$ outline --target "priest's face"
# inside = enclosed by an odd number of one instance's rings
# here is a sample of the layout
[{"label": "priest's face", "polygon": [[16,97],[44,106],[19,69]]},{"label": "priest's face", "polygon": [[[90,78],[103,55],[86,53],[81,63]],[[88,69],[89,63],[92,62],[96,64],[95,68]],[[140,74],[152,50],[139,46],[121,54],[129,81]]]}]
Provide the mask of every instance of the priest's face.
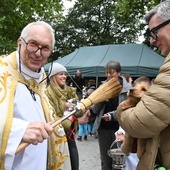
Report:
[{"label": "priest's face", "polygon": [[36,72],[46,63],[49,56],[51,55],[52,51],[52,36],[50,32],[44,26],[40,25],[34,25],[30,27],[27,33],[26,37],[20,37],[22,38],[18,40],[18,45],[20,53],[20,57],[25,66],[31,70]]}]

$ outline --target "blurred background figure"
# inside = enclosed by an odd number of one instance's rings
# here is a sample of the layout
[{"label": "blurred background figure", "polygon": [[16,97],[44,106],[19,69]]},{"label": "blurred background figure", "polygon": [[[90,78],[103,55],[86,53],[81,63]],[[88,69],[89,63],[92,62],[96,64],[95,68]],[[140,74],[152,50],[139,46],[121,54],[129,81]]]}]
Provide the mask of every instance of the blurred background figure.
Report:
[{"label": "blurred background figure", "polygon": [[130,74],[122,74],[122,75],[126,80],[128,83],[132,85],[133,84],[133,80]]},{"label": "blurred background figure", "polygon": [[77,140],[80,141],[82,141],[82,137],[84,133],[84,140],[87,141],[88,132],[87,127],[88,120],[90,115],[90,110],[88,109],[84,114],[82,117],[78,118],[78,136]]},{"label": "blurred background figure", "polygon": [[87,89],[91,89],[95,90],[96,88],[96,83],[94,79],[90,79],[88,82],[87,87]]},{"label": "blurred background figure", "polygon": [[90,79],[87,84],[87,87],[84,87],[83,90],[83,98],[82,96],[83,99],[89,96],[89,95],[92,93],[88,94],[88,89],[93,90],[93,92],[96,88],[96,83],[94,79]]},{"label": "blurred background figure", "polygon": [[[87,129],[88,131],[89,136],[94,136],[94,123],[96,116],[97,115],[93,113],[91,109],[90,110],[90,115],[88,119]],[[91,86],[92,88],[89,88],[87,91],[87,96],[88,96],[96,89],[93,89],[94,86]]]},{"label": "blurred background figure", "polygon": [[68,86],[76,87],[76,92],[79,99],[80,101],[82,98],[82,91],[85,86],[85,79],[82,74],[82,72],[79,68],[79,70],[77,70],[76,74],[73,76],[71,76],[67,83]]}]

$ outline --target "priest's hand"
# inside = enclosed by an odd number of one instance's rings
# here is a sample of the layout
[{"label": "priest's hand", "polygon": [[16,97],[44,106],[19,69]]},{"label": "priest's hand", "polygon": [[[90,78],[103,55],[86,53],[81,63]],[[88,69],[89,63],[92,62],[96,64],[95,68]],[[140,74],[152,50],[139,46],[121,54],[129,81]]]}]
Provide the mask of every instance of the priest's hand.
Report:
[{"label": "priest's hand", "polygon": [[52,122],[47,123],[42,121],[38,121],[40,122],[33,122],[29,123],[27,127],[23,137],[22,142],[30,143],[36,145],[43,142],[43,140],[47,139],[51,134],[53,130],[52,125],[51,127]]}]

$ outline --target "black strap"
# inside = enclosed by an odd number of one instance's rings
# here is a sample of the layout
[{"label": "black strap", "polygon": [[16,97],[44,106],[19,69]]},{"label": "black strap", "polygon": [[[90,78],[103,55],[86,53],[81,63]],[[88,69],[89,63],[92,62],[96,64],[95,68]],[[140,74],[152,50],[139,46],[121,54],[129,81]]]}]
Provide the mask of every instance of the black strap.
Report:
[{"label": "black strap", "polygon": [[36,101],[35,92],[28,88],[27,84],[26,86],[28,90],[29,90],[32,97],[34,101]]},{"label": "black strap", "polygon": [[162,164],[162,160],[160,150],[158,147],[157,157],[156,155],[155,165],[157,165],[161,166]]}]

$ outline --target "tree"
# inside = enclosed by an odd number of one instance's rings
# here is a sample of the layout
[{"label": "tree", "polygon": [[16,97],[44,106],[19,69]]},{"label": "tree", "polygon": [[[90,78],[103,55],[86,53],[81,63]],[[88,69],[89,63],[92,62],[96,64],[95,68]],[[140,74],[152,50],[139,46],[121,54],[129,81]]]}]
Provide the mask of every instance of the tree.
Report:
[{"label": "tree", "polygon": [[145,22],[143,21],[143,17],[147,10],[154,6],[160,2],[160,0],[140,0],[136,1],[126,0],[92,0],[94,1],[88,0],[79,0],[75,2],[74,7],[69,10],[68,15],[64,17],[62,22],[58,24],[55,28],[56,32],[57,47],[59,47],[57,51],[57,56],[64,56],[75,50],[77,48],[84,46],[111,44],[133,43],[137,42],[139,37],[145,29]]},{"label": "tree", "polygon": [[[55,29],[56,41],[54,57],[50,59],[50,61],[55,60],[59,57],[64,56],[72,52],[76,49],[83,46],[103,45],[108,44],[136,43],[139,37],[145,29],[145,24],[143,20],[143,16],[146,12],[146,11],[160,2],[160,0],[140,0],[136,1],[128,0],[77,0],[72,8],[68,12],[66,16],[62,13],[63,11],[63,7],[62,0],[21,0],[0,0],[0,55],[12,52],[16,49],[16,41],[20,35],[22,28],[30,22],[38,20],[43,20],[50,23]],[[146,43],[149,41],[145,41]]]},{"label": "tree", "polygon": [[1,0],[0,3],[0,54],[4,54],[9,53],[15,50],[16,48],[16,41],[19,37],[22,30],[24,26],[31,22],[39,20],[43,20],[50,23],[53,21],[62,9],[62,1],[60,0],[43,0],[45,1],[39,0],[21,0],[23,1],[17,0]]}]

